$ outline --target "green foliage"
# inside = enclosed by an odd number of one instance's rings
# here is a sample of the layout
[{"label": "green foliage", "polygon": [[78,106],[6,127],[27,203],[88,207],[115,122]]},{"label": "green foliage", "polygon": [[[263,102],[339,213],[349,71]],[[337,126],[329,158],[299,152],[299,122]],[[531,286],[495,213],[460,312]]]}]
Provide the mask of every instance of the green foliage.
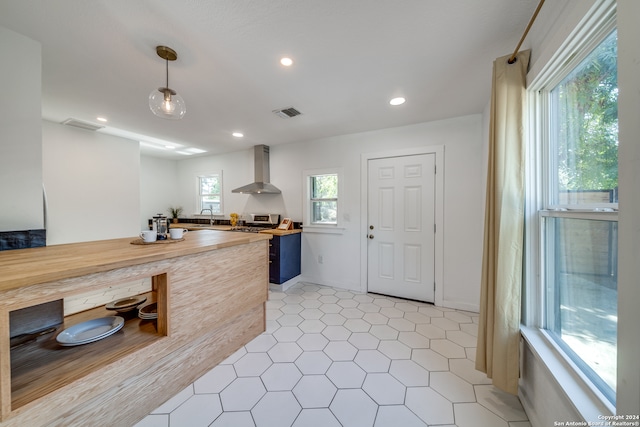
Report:
[{"label": "green foliage", "polygon": [[183,207],[180,206],[176,207],[171,206],[168,210],[172,218],[177,218],[181,215],[183,211]]},{"label": "green foliage", "polygon": [[331,174],[329,175],[318,175],[312,177],[312,199],[334,199],[338,197],[338,176],[335,174]]},{"label": "green foliage", "polygon": [[618,96],[617,73],[617,33],[613,32],[569,75],[551,92],[558,119],[556,135],[557,139],[557,166],[559,191],[574,190],[610,190],[618,187],[618,115],[617,100]]},{"label": "green foliage", "polygon": [[218,175],[211,175],[209,176],[204,176],[200,177],[200,195],[215,194],[220,194],[220,181]]}]

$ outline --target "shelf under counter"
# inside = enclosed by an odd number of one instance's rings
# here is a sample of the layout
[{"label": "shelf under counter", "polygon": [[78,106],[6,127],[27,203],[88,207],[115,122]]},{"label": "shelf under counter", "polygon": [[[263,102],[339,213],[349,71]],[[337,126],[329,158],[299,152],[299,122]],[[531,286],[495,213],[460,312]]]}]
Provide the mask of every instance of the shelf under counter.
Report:
[{"label": "shelf under counter", "polygon": [[[15,410],[56,390],[82,378],[103,366],[114,362],[127,355],[142,349],[167,335],[158,330],[158,320],[143,320],[137,317],[137,309],[126,313],[117,313],[102,306],[65,317],[63,324],[57,327],[54,332],[39,337],[34,341],[11,348],[11,381],[12,409]],[[56,336],[65,329],[86,321],[108,316],[119,316],[125,318],[124,326],[114,334],[96,342],[70,347],[61,346],[56,340]],[[143,305],[156,301],[154,292],[146,294],[147,300]]]}]

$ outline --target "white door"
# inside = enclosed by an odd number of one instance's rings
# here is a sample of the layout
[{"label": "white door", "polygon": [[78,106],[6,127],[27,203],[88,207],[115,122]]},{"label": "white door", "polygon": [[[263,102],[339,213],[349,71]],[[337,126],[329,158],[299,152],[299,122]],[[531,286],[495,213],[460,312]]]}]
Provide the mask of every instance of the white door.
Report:
[{"label": "white door", "polygon": [[416,155],[374,159],[368,160],[368,291],[378,293],[434,303],[435,262],[435,154]]}]

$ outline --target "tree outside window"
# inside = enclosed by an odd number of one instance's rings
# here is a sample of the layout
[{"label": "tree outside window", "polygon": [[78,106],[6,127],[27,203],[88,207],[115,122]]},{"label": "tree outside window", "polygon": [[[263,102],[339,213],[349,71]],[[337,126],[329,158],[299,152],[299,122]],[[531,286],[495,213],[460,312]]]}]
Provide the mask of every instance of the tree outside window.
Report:
[{"label": "tree outside window", "polygon": [[314,175],[309,177],[311,212],[311,220],[312,224],[337,224],[338,196],[338,174],[327,174],[325,175]]},{"label": "tree outside window", "polygon": [[209,175],[198,176],[199,192],[199,212],[201,212],[205,209],[211,209],[213,214],[222,214],[222,208],[221,187],[222,189],[221,176],[218,174],[213,174]]},{"label": "tree outside window", "polygon": [[618,125],[617,44],[617,33],[614,31],[584,60],[551,91],[552,108],[556,115],[555,123],[556,163],[556,188],[551,200],[551,204],[570,205],[618,202]]}]

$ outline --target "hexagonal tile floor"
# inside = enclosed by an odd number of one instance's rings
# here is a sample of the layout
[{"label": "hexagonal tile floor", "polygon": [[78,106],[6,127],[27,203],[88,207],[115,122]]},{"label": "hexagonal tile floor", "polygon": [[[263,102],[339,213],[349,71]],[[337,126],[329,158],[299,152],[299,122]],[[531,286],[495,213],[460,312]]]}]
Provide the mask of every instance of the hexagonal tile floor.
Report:
[{"label": "hexagonal tile floor", "polygon": [[361,426],[384,427],[411,426],[472,427],[531,427],[527,417],[517,397],[502,392],[494,387],[486,376],[474,369],[475,348],[478,314],[437,307],[430,304],[371,294],[365,294],[306,283],[299,283],[284,292],[272,288],[267,306],[267,330],[139,422],[135,427],[196,427],[201,426],[266,427]]}]

